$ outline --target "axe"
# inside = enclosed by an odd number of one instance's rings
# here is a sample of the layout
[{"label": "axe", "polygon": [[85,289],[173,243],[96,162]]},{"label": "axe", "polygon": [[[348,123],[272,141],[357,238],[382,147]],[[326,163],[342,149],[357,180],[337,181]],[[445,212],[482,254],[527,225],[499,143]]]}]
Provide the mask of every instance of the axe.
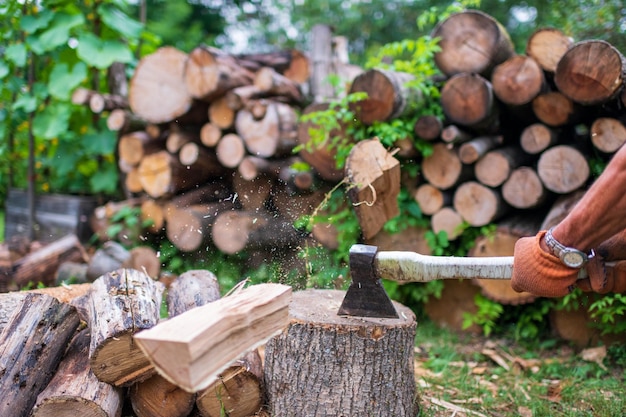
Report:
[{"label": "axe", "polygon": [[[513,256],[493,257],[464,257],[423,255],[415,252],[403,251],[379,251],[376,246],[357,244],[351,247],[349,255],[349,265],[352,282],[337,313],[339,315],[382,318],[398,318],[396,311],[381,283],[380,278],[386,278],[402,284],[412,282],[426,282],[443,279],[511,279],[513,267]],[[578,278],[583,278],[587,276],[586,271],[582,269]]]}]

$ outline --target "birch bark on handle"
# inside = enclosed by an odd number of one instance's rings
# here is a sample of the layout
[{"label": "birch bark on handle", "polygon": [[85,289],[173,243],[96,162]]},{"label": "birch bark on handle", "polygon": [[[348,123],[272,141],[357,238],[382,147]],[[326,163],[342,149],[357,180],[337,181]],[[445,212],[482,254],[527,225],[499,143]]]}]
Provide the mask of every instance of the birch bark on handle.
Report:
[{"label": "birch bark on handle", "polygon": [[[401,251],[384,251],[377,253],[374,265],[377,275],[383,278],[401,283],[416,282],[426,282],[443,279],[510,279],[513,271],[513,256],[493,257],[469,257],[435,256],[423,255],[415,252]],[[586,271],[581,268],[579,278],[587,277]]]}]

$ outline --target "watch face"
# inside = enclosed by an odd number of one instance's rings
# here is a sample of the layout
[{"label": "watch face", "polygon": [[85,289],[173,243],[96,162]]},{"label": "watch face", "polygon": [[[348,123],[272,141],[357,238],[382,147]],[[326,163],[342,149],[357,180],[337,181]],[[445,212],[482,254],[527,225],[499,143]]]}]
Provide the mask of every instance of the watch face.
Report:
[{"label": "watch face", "polygon": [[565,252],[562,259],[565,264],[570,267],[575,268],[580,267],[584,263],[584,259],[580,252]]}]

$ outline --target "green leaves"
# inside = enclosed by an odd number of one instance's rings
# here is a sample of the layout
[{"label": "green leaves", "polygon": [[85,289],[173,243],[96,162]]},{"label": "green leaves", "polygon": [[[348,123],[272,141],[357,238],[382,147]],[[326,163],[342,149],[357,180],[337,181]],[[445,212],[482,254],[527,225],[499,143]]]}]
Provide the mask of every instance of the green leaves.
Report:
[{"label": "green leaves", "polygon": [[84,24],[85,20],[82,14],[71,14],[60,12],[55,14],[48,28],[38,35],[32,35],[27,38],[31,48],[36,54],[42,54],[53,50],[62,45],[67,44],[70,38],[70,29]]},{"label": "green leaves", "polygon": [[68,63],[59,63],[54,66],[50,74],[48,85],[50,95],[61,100],[67,100],[71,97],[71,92],[83,82],[86,78],[88,73],[86,64],[82,62],[77,62],[70,71]]},{"label": "green leaves", "polygon": [[77,50],[78,57],[86,63],[99,69],[106,69],[114,62],[118,62],[127,63],[133,61],[133,55],[129,48],[121,42],[113,40],[103,40],[90,33],[85,33],[78,38],[79,43]]},{"label": "green leaves", "polygon": [[59,136],[67,131],[71,112],[71,107],[69,103],[54,103],[46,107],[34,117],[33,124],[33,135],[46,139],[51,139]]},{"label": "green leaves", "polygon": [[124,37],[130,40],[138,39],[143,31],[143,25],[130,17],[111,4],[103,4],[98,8],[98,12],[101,17],[104,24]]},{"label": "green leaves", "polygon": [[26,65],[27,57],[27,51],[26,46],[22,43],[18,43],[7,46],[5,53],[5,58],[16,66],[22,66]]}]

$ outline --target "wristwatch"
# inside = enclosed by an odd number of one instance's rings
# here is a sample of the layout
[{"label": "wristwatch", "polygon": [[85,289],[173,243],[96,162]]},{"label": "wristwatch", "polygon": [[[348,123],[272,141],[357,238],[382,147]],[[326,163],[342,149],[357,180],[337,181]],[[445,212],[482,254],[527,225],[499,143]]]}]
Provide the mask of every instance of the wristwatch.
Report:
[{"label": "wristwatch", "polygon": [[581,268],[594,254],[593,249],[589,255],[577,249],[565,246],[555,239],[552,234],[552,227],[545,233],[545,243],[554,255],[558,257],[565,265],[571,268]]}]

